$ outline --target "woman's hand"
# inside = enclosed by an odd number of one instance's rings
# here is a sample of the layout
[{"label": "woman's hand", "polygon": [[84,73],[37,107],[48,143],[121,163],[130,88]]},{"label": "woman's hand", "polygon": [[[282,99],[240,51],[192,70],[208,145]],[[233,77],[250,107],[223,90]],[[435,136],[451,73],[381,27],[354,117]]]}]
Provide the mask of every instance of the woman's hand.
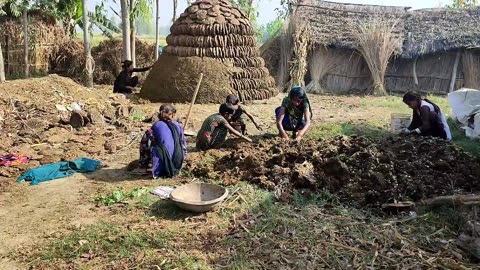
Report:
[{"label": "woman's hand", "polygon": [[287,133],[284,132],[280,134],[280,137],[285,140],[289,140],[289,137]]}]

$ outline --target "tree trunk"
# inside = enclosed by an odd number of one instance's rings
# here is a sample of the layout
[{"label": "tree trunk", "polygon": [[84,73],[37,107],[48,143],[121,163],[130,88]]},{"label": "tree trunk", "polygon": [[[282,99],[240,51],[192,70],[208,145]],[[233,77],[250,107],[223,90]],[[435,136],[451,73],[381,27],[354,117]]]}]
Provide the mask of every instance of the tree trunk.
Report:
[{"label": "tree trunk", "polygon": [[176,15],[178,3],[178,0],[173,0],[173,14],[172,23],[174,23],[176,19]]},{"label": "tree trunk", "polygon": [[87,8],[87,0],[82,0],[83,21],[84,29],[83,33],[84,41],[84,53],[86,61],[85,62],[85,86],[90,88],[93,87],[93,60],[91,56],[91,52],[89,29],[88,11]]},{"label": "tree trunk", "polygon": [[122,24],[122,28],[123,50],[123,60],[130,60],[131,58],[131,53],[130,55],[131,50],[130,43],[130,27],[129,12],[127,0],[121,0],[121,8]]},{"label": "tree trunk", "polygon": [[159,54],[159,1],[161,0],[156,0],[156,12],[155,23],[156,29],[155,40],[155,61],[158,60]]},{"label": "tree trunk", "polygon": [[131,56],[131,60],[133,63],[134,68],[136,65],[136,46],[135,42],[136,36],[136,25],[135,18],[133,15],[133,11],[135,4],[135,0],[130,0],[130,31],[131,29],[130,36],[130,40]]},{"label": "tree trunk", "polygon": [[5,81],[5,72],[4,63],[3,54],[1,46],[1,42],[0,45],[0,83],[6,82]]},{"label": "tree trunk", "polygon": [[24,44],[24,63],[25,67],[24,68],[25,78],[28,78],[29,76],[29,59],[28,55],[29,51],[29,45],[28,26],[28,15],[27,10],[26,8],[23,12],[23,24]]}]

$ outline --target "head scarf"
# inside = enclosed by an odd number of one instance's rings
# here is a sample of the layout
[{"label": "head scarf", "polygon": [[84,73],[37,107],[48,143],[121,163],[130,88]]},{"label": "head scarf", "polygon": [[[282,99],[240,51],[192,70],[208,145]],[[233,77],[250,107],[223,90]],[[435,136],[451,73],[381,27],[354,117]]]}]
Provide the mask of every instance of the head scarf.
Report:
[{"label": "head scarf", "polygon": [[309,110],[310,114],[310,118],[314,117],[313,116],[311,105],[309,101],[308,97],[305,90],[300,86],[293,86],[289,93],[289,98],[291,99],[295,97],[296,97],[302,100],[302,106],[308,105]]}]

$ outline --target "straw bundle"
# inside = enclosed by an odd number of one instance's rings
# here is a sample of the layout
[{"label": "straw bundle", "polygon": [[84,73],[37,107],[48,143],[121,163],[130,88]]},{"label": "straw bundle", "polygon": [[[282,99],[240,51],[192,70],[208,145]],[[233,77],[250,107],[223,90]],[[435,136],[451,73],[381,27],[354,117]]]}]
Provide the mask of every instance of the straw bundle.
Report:
[{"label": "straw bundle", "polygon": [[468,88],[479,89],[480,89],[480,57],[477,53],[476,55],[473,50],[467,50],[463,55],[462,61],[463,63],[464,82],[464,86]]},{"label": "straw bundle", "polygon": [[292,56],[293,48],[293,35],[295,31],[295,27],[296,23],[293,17],[288,19],[288,22],[285,23],[282,30],[282,34],[280,38],[280,59],[279,64],[278,81],[279,85],[283,88],[287,85],[289,78],[289,64]]},{"label": "straw bundle", "polygon": [[387,95],[384,84],[384,80],[385,74],[390,57],[396,52],[400,52],[402,44],[402,39],[394,34],[395,26],[397,25],[397,21],[393,21],[385,17],[375,16],[370,19],[359,23],[355,23],[352,28],[352,34],[356,42],[356,48],[360,53],[368,64],[374,84],[373,89],[373,93],[376,95]]},{"label": "straw bundle", "polygon": [[324,89],[322,87],[320,83],[324,76],[344,59],[339,59],[338,56],[330,52],[328,48],[322,46],[312,51],[308,62],[309,64],[309,68],[312,80],[306,87],[306,91],[309,93],[324,93]]},{"label": "straw bundle", "polygon": [[232,63],[235,69],[231,78],[231,87],[235,89],[241,100],[254,100],[270,98],[276,94],[275,82],[265,67],[265,62],[260,56],[260,52],[256,45],[255,33],[246,14],[241,10],[235,7],[227,0],[198,0],[188,7],[173,24],[171,28],[171,33],[166,40],[168,45],[164,50],[164,55],[179,57],[203,57],[212,58],[224,63]]},{"label": "straw bundle", "polygon": [[289,66],[290,74],[290,81],[288,82],[286,90],[290,89],[294,86],[304,86],[305,84],[304,78],[307,71],[307,65],[308,49],[310,38],[310,31],[308,25],[304,23],[304,24],[298,26],[294,34],[293,39],[293,56]]}]

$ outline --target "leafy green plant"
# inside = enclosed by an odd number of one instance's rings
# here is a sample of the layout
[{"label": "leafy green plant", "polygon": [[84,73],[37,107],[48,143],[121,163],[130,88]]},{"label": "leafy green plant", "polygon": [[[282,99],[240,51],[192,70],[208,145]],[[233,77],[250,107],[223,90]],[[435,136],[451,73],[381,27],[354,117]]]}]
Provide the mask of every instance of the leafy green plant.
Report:
[{"label": "leafy green plant", "polygon": [[94,202],[98,204],[101,204],[106,206],[110,206],[114,204],[119,203],[136,198],[137,198],[148,192],[148,188],[144,187],[139,187],[127,192],[122,189],[119,189],[105,195],[101,195],[94,197]]}]

